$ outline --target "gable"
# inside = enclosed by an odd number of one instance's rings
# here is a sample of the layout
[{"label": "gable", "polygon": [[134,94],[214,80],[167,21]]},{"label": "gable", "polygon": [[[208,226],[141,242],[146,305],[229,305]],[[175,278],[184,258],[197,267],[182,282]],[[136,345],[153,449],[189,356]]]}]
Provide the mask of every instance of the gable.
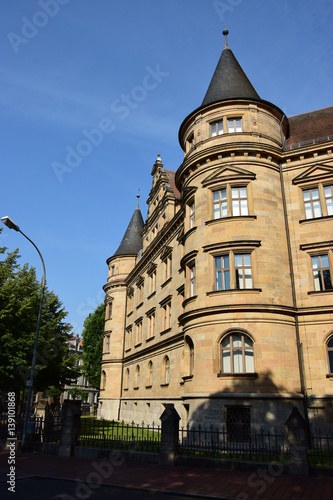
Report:
[{"label": "gable", "polygon": [[206,187],[212,185],[226,182],[235,181],[242,181],[246,180],[247,181],[253,180],[257,177],[253,172],[237,167],[230,165],[224,165],[226,166],[220,167],[202,181],[202,185]]},{"label": "gable", "polygon": [[303,184],[309,183],[315,181],[333,180],[333,165],[329,165],[315,165],[309,168],[296,177],[292,181],[294,185]]}]

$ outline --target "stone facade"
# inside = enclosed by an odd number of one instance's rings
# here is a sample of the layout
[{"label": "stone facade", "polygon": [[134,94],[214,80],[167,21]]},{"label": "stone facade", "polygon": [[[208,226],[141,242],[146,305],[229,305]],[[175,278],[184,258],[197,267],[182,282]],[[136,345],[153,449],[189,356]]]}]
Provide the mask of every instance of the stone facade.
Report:
[{"label": "stone facade", "polygon": [[[218,67],[223,73],[215,72],[203,104],[182,122],[179,133],[180,144],[184,151],[184,161],[176,172],[165,169],[159,155],[152,169],[152,187],[148,200],[148,216],[141,230],[142,250],[132,254],[129,246],[108,259],[109,273],[105,288],[107,304],[99,417],[149,423],[158,422],[166,403],[174,403],[182,424],[216,424],[244,431],[249,426],[270,428],[284,424],[293,407],[297,407],[311,426],[329,427],[333,410],[333,363],[328,344],[333,335],[333,253],[333,107],[288,119],[278,107],[259,98],[243,73],[226,42]],[[231,79],[235,96],[227,89]]]}]

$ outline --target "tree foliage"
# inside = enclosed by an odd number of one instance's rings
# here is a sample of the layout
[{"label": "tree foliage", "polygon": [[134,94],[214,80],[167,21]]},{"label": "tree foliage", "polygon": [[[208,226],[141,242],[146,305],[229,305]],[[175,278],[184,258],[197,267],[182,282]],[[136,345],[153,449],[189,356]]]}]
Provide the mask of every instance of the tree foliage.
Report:
[{"label": "tree foliage", "polygon": [[[30,374],[40,300],[41,284],[37,279],[35,269],[27,264],[20,266],[18,249],[8,253],[6,247],[1,247],[0,252],[0,392],[16,391],[17,396],[24,389]],[[59,299],[54,293],[46,288],[44,294],[34,378],[34,390],[43,391],[50,387],[61,389],[79,375],[73,359],[69,356],[67,342],[72,326],[65,321],[67,313]]]},{"label": "tree foliage", "polygon": [[102,353],[103,347],[103,340],[105,317],[105,303],[98,305],[93,313],[92,313],[85,319],[83,327],[82,338],[83,373],[91,385],[96,388],[100,386]]}]

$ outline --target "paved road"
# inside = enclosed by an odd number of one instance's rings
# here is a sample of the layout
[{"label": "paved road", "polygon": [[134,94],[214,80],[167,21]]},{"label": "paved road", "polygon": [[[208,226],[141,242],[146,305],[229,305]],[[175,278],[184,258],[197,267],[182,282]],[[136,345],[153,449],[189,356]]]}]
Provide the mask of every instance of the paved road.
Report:
[{"label": "paved road", "polygon": [[[7,500],[80,500],[103,500],[112,498],[126,500],[132,499],[137,500],[141,499],[164,500],[168,498],[178,500],[184,500],[185,496],[181,495],[155,492],[114,487],[106,485],[99,486],[93,489],[88,489],[85,484],[76,482],[78,481],[36,478],[17,479],[16,484],[15,493],[8,491],[8,486],[5,482],[0,484],[0,500]],[[196,500],[206,500],[208,497],[196,496]]]}]

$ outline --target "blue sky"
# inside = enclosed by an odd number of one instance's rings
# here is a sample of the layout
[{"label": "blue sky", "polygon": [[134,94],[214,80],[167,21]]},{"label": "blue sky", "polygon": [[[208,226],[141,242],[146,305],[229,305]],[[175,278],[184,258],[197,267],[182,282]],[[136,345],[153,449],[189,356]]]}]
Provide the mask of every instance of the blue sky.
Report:
[{"label": "blue sky", "polygon": [[[151,169],[159,151],[166,168],[176,170],[181,163],[183,154],[178,142],[178,129],[184,118],[202,102],[224,44],[221,33],[225,24],[229,30],[229,45],[260,96],[278,106],[289,116],[332,105],[333,57],[333,3],[328,0],[124,0],[16,0],[2,2],[0,21],[0,87],[1,125],[0,144],[1,178],[0,216],[9,215],[38,246],[45,260],[48,287],[57,294],[68,312],[68,318],[77,333],[81,333],[84,319],[104,298],[102,288],[107,279],[106,259],[116,251],[136,205],[136,193],[140,189],[140,205],[145,218],[147,200],[151,186]],[[0,245],[20,249],[22,264],[26,262],[36,267],[38,278],[42,275],[41,264],[35,248],[19,234],[4,227],[0,240]]]}]

